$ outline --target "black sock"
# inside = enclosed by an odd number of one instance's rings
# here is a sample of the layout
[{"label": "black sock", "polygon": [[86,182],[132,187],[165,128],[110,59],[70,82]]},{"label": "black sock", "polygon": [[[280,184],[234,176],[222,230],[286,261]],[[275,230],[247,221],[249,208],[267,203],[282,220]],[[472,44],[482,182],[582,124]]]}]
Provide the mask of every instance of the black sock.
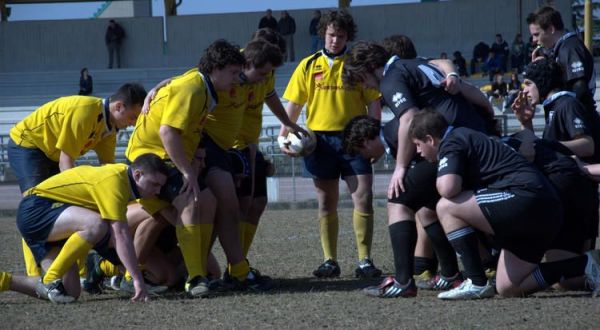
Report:
[{"label": "black sock", "polygon": [[437,258],[434,256],[433,258],[423,257],[419,257],[415,256],[414,261],[414,274],[421,274],[426,271],[429,271],[432,275],[437,273]]},{"label": "black sock", "polygon": [[464,273],[467,278],[471,279],[474,285],[481,286],[485,285],[488,282],[483,268],[481,264],[477,236],[473,228],[471,227],[464,227],[448,234],[448,240],[458,254],[459,254],[465,270]]},{"label": "black sock", "polygon": [[440,266],[440,274],[446,277],[453,277],[458,271],[458,263],[455,251],[449,241],[440,223],[439,222],[435,222],[423,228],[432,242],[433,248],[438,258]]},{"label": "black sock", "polygon": [[417,236],[416,225],[415,221],[405,220],[406,221],[401,221],[388,226],[394,258],[394,262],[396,273],[396,281],[402,284],[406,284],[413,277],[414,263],[414,254]]},{"label": "black sock", "polygon": [[541,288],[544,288],[559,282],[562,278],[567,279],[584,275],[585,273],[585,269],[588,259],[586,255],[579,256],[559,261],[541,263],[536,271],[534,271],[534,276]]}]

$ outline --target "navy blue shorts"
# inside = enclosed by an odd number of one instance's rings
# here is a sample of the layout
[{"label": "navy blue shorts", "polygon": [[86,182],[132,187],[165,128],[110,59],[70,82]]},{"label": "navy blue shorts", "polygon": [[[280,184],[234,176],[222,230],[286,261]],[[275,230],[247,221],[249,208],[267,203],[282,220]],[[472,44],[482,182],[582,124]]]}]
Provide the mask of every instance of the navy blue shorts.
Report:
[{"label": "navy blue shorts", "polygon": [[563,211],[559,200],[545,197],[538,197],[529,192],[524,192],[517,190],[482,189],[475,192],[477,203],[494,231],[493,240],[496,245],[513,253],[521,259],[531,263],[539,263],[545,253],[551,246],[558,234],[563,224],[562,215]]},{"label": "navy blue shorts", "polygon": [[[266,171],[268,165],[261,151],[257,151],[255,158],[255,167],[254,180],[255,180],[254,195],[251,197],[266,197],[267,195]],[[249,175],[242,180],[241,185],[238,190],[238,196],[243,197],[249,197],[252,191],[252,179]],[[246,148],[241,151],[249,158],[249,154],[250,150]]]},{"label": "navy blue shorts", "polygon": [[[158,198],[167,202],[172,203],[174,199],[180,195],[180,192],[183,185],[183,175],[171,161],[165,161],[166,164],[169,170],[167,180],[165,184],[161,189]],[[198,176],[197,182],[201,191],[207,187],[204,180],[201,176]]]},{"label": "navy blue shorts", "polygon": [[14,172],[20,187],[21,194],[22,193],[54,175],[60,173],[60,169],[58,163],[50,159],[39,149],[26,148],[19,146],[10,138],[8,145],[7,152],[10,166]]},{"label": "navy blue shorts", "polygon": [[412,162],[405,174],[403,181],[405,192],[400,192],[400,196],[395,196],[387,201],[390,203],[400,204],[405,206],[416,212],[423,207],[433,210],[436,210],[436,205],[440,198],[439,194],[436,187],[437,173],[437,163],[433,163],[420,159]]},{"label": "navy blue shorts", "polygon": [[60,246],[65,241],[48,243],[47,239],[57,219],[63,211],[72,205],[59,202],[46,198],[33,195],[25,197],[20,203],[17,211],[16,222],[18,228],[23,238],[31,250],[38,265],[53,246]]},{"label": "navy blue shorts", "polygon": [[374,174],[369,160],[364,158],[359,155],[353,156],[344,153],[342,146],[343,139],[342,132],[324,132],[314,131],[317,138],[317,145],[314,152],[304,157],[304,176],[316,179],[321,179],[330,180],[359,175]]},{"label": "navy blue shorts", "polygon": [[228,172],[232,173],[232,167],[229,161],[229,157],[227,155],[227,151],[218,146],[210,137],[208,134],[204,133],[202,138],[202,142],[205,148],[206,152],[206,156],[205,160],[206,168],[205,166],[204,174],[208,173],[212,167],[216,167]]}]

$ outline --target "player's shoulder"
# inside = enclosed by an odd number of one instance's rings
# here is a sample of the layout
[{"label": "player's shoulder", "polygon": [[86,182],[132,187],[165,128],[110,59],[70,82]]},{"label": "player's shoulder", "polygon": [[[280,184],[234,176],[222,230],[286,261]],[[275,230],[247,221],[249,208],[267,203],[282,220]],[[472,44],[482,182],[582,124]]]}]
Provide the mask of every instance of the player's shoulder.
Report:
[{"label": "player's shoulder", "polygon": [[315,66],[324,55],[323,55],[322,51],[318,51],[306,57],[301,60],[298,65],[298,68],[302,68],[304,71],[308,71],[311,67],[311,66]]}]

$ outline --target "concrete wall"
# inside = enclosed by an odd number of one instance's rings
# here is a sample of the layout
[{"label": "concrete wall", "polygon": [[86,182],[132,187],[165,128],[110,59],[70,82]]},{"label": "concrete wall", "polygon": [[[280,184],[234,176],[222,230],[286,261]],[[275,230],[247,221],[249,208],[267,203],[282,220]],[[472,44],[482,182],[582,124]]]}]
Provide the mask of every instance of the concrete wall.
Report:
[{"label": "concrete wall", "polygon": [[[455,0],[446,2],[357,7],[350,9],[359,27],[358,39],[378,40],[393,33],[404,33],[413,39],[421,56],[437,56],[443,51],[449,53],[459,49],[469,60],[472,48],[478,41],[493,42],[495,33],[502,33],[509,44],[520,29],[524,36],[529,36],[525,20],[527,14],[537,7],[539,0]],[[215,39],[222,38],[243,45],[254,31],[263,12],[249,13],[169,17],[166,25],[168,42],[163,48],[163,20],[159,17],[124,18],[118,20],[127,32],[122,52],[122,66],[134,68],[191,66],[196,64],[204,48]],[[85,66],[93,69],[107,67],[107,52],[104,43],[104,33],[109,19],[89,20],[39,21],[29,22],[10,22],[0,24],[0,72],[75,70]],[[289,13],[296,20],[297,30],[295,37],[296,59],[308,54],[310,46],[308,27],[313,10],[296,10]],[[570,0],[556,0],[555,4],[563,14],[566,26],[571,26]],[[519,1],[523,5],[519,11]],[[274,15],[279,18],[279,11]]]}]

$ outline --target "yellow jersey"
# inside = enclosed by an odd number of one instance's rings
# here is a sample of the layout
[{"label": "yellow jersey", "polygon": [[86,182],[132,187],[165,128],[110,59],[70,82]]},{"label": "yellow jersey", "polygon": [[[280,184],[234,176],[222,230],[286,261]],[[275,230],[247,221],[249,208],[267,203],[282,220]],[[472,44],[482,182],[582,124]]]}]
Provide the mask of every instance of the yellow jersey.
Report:
[{"label": "yellow jersey", "polygon": [[129,161],[133,161],[139,156],[146,153],[152,153],[164,159],[170,159],[164,147],[160,135],[160,126],[165,125],[178,129],[181,133],[181,137],[186,158],[191,161],[200,141],[203,127],[206,120],[207,113],[211,111],[218,99],[209,78],[205,76],[195,68],[188,71],[182,75],[175,78],[167,85],[159,89],[150,106],[149,114],[139,116],[129,141],[126,156]]},{"label": "yellow jersey", "polygon": [[380,97],[379,91],[372,89],[367,89],[360,85],[353,87],[345,85],[342,80],[342,71],[347,54],[331,58],[320,51],[303,59],[296,68],[289,82],[283,97],[289,101],[301,105],[307,104],[307,127],[314,131],[342,131],[349,120],[359,115],[367,115],[367,105],[376,100]]},{"label": "yellow jersey", "polygon": [[260,82],[252,83],[242,82],[241,86],[245,91],[246,99],[247,99],[243,115],[242,125],[234,144],[234,148],[239,149],[243,149],[249,144],[258,144],[262,128],[262,111],[266,99],[276,94],[275,87],[275,76],[273,70],[270,75]]},{"label": "yellow jersey", "polygon": [[208,114],[204,129],[206,133],[221,149],[226,150],[233,147],[237,136],[242,126],[244,115],[244,110],[246,103],[245,89],[239,84],[235,84],[228,92],[218,92],[219,103],[212,112]]},{"label": "yellow jersey", "polygon": [[85,165],[71,168],[49,178],[25,192],[23,196],[35,195],[51,199],[60,202],[75,205],[99,212],[103,220],[127,221],[126,214],[128,202],[137,197],[137,186],[128,173],[128,166],[124,164],[108,164],[99,167]]},{"label": "yellow jersey", "polygon": [[18,145],[25,148],[39,149],[51,160],[58,162],[62,150],[73,159],[76,159],[90,150],[94,149],[101,163],[112,163],[115,159],[116,137],[116,128],[111,125],[108,99],[104,100],[100,98],[87,96],[70,96],[59,98],[43,105],[14,126],[10,131],[10,137]]}]

